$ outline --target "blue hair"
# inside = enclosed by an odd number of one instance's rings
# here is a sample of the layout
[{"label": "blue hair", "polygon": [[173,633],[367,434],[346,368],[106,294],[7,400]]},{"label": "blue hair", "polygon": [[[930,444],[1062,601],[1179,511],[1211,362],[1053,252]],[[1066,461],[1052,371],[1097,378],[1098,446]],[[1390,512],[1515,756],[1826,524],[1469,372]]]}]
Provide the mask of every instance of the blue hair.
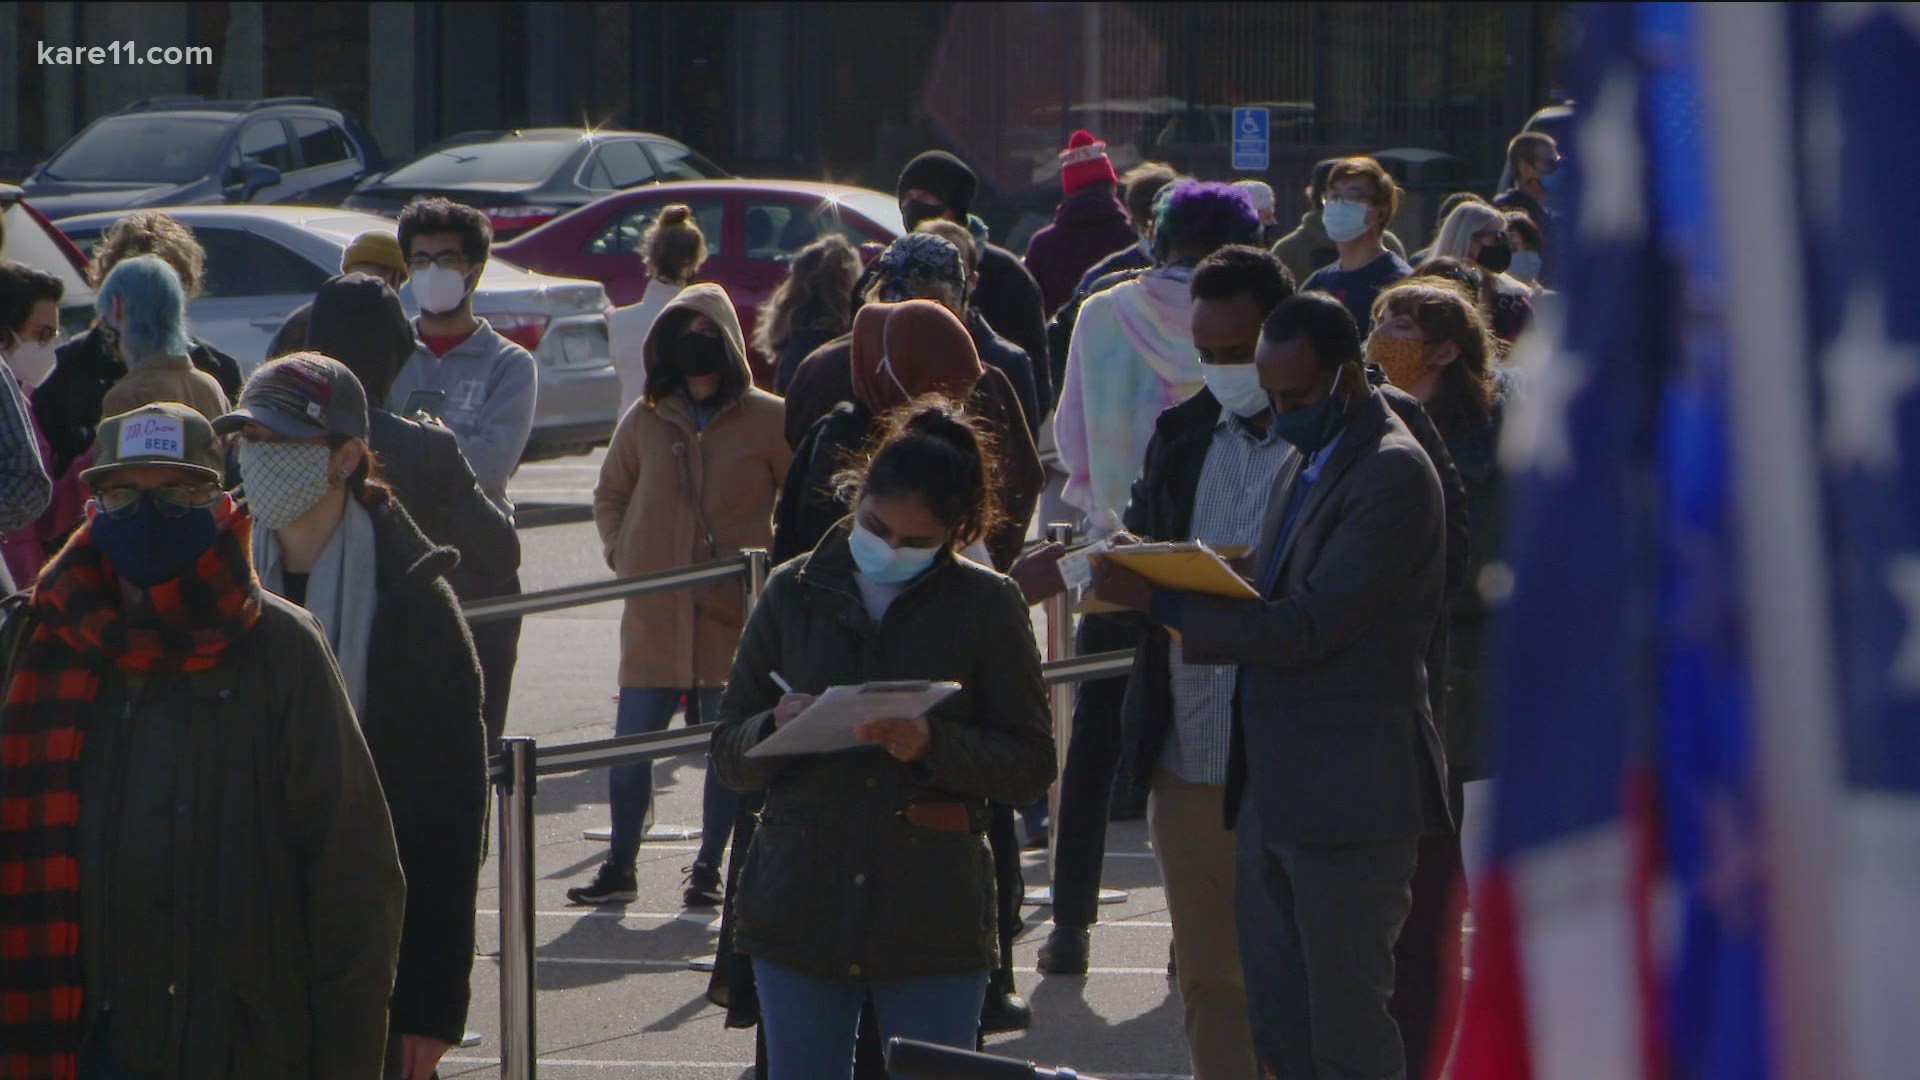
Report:
[{"label": "blue hair", "polygon": [[102,282],[96,300],[96,311],[103,319],[111,317],[116,299],[121,303],[124,321],[120,331],[125,353],[132,363],[153,355],[184,356],[189,348],[185,307],[186,297],[178,275],[165,261],[154,255],[142,255],[119,262]]},{"label": "blue hair", "polygon": [[1259,233],[1259,217],[1245,191],[1232,184],[1184,180],[1166,186],[1155,198],[1153,242],[1156,254],[1163,258],[1172,251],[1202,249],[1208,253],[1227,245],[1251,242]]}]

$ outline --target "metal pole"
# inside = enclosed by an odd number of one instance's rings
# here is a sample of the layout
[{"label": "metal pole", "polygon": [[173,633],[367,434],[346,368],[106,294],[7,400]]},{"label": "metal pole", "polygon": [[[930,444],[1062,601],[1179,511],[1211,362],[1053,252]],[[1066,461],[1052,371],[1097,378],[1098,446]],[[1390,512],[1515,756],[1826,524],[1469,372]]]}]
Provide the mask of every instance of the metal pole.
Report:
[{"label": "metal pole", "polygon": [[534,849],[535,739],[517,735],[500,740],[504,770],[495,780],[501,825],[500,860],[501,1061],[502,1075],[507,1080],[532,1080],[536,1075],[534,925]]},{"label": "metal pole", "polygon": [[[1074,685],[1062,682],[1050,689],[1056,759],[1056,778],[1049,795],[1048,858],[1050,889],[1053,876],[1057,849],[1061,785],[1071,737],[1074,700]],[[1070,591],[1064,591],[1046,601],[1047,627],[1046,661],[1059,661],[1071,658],[1074,653],[1072,598]],[[1048,541],[1068,545],[1072,544],[1074,529],[1070,524],[1050,523],[1045,531]]]},{"label": "metal pole", "polygon": [[750,549],[744,553],[747,564],[746,586],[747,592],[747,610],[750,615],[764,590],[771,569],[769,552],[763,549]]}]

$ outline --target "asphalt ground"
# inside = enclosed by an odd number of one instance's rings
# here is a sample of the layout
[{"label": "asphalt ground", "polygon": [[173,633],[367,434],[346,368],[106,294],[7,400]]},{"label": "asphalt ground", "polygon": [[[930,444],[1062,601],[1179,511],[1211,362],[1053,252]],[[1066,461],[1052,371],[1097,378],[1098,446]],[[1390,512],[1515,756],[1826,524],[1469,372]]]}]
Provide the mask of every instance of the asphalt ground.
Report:
[{"label": "asphalt ground", "polygon": [[[708,975],[687,965],[714,953],[718,915],[681,910],[681,879],[697,848],[692,842],[647,843],[640,853],[638,902],[617,910],[570,907],[564,890],[592,878],[606,845],[583,839],[583,830],[607,825],[605,772],[597,771],[542,777],[538,786],[535,886],[538,986],[536,1033],[541,1075],[552,1077],[735,1077],[751,1074],[753,1032],[725,1029],[723,1012],[704,998]],[[1092,971],[1085,977],[1038,976],[1035,951],[1046,936],[1049,908],[1026,908],[1030,928],[1015,947],[1020,987],[1037,1014],[1031,1031],[991,1038],[989,1051],[1113,1080],[1190,1075],[1178,992],[1165,973],[1171,934],[1163,893],[1141,821],[1111,827],[1104,885],[1128,891],[1125,902],[1104,907],[1093,935]],[[548,746],[610,736],[617,673],[619,604],[615,602],[531,616],[524,624],[508,730]],[[523,511],[523,584],[528,591],[610,577],[587,513],[601,453],[523,466],[510,488]],[[451,1052],[441,1076],[486,1076],[499,1069],[498,865],[491,861],[482,870],[476,958],[468,1025],[483,1041]],[[656,763],[657,824],[698,826],[703,760],[691,753]],[[1025,860],[1029,887],[1048,883],[1043,852]]]}]

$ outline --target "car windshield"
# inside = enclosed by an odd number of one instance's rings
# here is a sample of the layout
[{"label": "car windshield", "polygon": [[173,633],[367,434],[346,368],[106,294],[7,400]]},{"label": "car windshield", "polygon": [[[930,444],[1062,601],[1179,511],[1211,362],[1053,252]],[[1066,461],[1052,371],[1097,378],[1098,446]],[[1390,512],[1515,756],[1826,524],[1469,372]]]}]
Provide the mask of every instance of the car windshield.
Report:
[{"label": "car windshield", "polygon": [[132,115],[105,119],[88,128],[47,164],[42,174],[54,180],[180,183],[211,174],[229,125],[221,119]]},{"label": "car windshield", "polygon": [[437,185],[471,183],[533,183],[548,178],[577,147],[576,140],[515,140],[458,145],[428,154],[394,171],[383,182],[401,185]]}]

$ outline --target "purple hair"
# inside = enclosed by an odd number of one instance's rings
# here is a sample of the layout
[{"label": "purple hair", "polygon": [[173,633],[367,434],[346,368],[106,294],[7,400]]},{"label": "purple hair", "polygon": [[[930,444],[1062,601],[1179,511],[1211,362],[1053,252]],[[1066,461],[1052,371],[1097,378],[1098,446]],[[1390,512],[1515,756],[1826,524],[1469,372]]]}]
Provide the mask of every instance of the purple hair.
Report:
[{"label": "purple hair", "polygon": [[1257,235],[1260,227],[1259,217],[1245,191],[1231,184],[1190,180],[1182,180],[1167,187],[1156,197],[1154,243],[1156,253],[1164,255],[1175,250],[1204,249],[1209,252],[1230,244],[1251,242]]}]

